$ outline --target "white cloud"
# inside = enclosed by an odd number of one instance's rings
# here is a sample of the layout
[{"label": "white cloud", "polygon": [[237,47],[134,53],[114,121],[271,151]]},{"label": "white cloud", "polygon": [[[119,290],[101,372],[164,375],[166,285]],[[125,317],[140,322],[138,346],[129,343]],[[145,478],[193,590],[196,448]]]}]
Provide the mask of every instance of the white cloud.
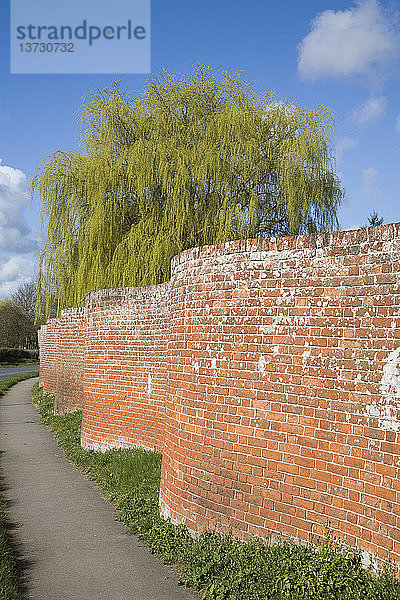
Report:
[{"label": "white cloud", "polygon": [[379,203],[383,200],[380,192],[377,186],[377,180],[379,176],[379,171],[372,167],[368,167],[370,168],[363,169],[362,173],[364,193],[368,199],[374,202]]},{"label": "white cloud", "polygon": [[37,241],[32,238],[30,229],[27,224],[24,214],[25,209],[27,205],[26,182],[26,176],[22,171],[2,164],[0,159],[0,250],[5,250],[11,253],[28,253],[37,249]]},{"label": "white cloud", "polygon": [[370,98],[353,111],[352,118],[358,126],[364,126],[371,122],[375,122],[385,113],[387,105],[387,98],[384,96],[375,96]]},{"label": "white cloud", "polygon": [[346,137],[339,139],[336,145],[336,159],[339,164],[342,160],[343,156],[346,151],[354,149],[358,147],[359,143],[357,139]]},{"label": "white cloud", "polygon": [[398,55],[400,44],[397,23],[397,14],[384,13],[377,0],[360,0],[350,9],[337,11],[327,10],[318,15],[311,23],[311,32],[303,38],[298,48],[298,73],[303,79],[313,81],[325,77],[344,78],[359,75],[374,79],[381,77],[389,61]]},{"label": "white cloud", "polygon": [[0,263],[0,280],[3,281],[13,282],[17,280],[22,275],[28,275],[31,273],[33,262],[23,257],[17,256],[13,256],[8,258],[7,262]]},{"label": "white cloud", "polygon": [[33,278],[35,268],[34,261],[20,256],[12,256],[8,257],[1,253],[0,258],[0,299],[3,299],[12,295],[12,294],[20,285],[29,281]]},{"label": "white cloud", "polygon": [[[38,242],[32,236],[24,214],[27,206],[26,175],[20,170],[3,164],[0,158],[0,298],[8,297],[22,284],[32,279],[34,272],[34,259],[29,257],[30,253],[35,253],[38,247]],[[22,253],[29,256],[21,256]]]}]

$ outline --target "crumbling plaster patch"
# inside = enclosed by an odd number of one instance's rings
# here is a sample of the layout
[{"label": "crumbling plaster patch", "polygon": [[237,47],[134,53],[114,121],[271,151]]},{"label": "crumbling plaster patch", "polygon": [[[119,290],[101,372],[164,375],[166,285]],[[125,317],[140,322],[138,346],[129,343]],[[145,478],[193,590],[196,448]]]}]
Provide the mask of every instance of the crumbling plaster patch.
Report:
[{"label": "crumbling plaster patch", "polygon": [[383,370],[383,374],[380,385],[380,396],[378,400],[366,405],[366,409],[368,416],[376,418],[381,428],[387,431],[400,431],[400,347],[388,354]]}]

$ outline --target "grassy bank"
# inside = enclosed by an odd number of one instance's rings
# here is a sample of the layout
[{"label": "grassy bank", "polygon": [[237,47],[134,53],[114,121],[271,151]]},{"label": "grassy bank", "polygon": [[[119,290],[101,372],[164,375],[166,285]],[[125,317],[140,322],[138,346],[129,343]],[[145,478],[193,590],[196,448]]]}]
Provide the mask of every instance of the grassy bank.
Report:
[{"label": "grassy bank", "polygon": [[[25,596],[19,580],[19,575],[17,565],[17,557],[12,545],[9,533],[5,501],[0,497],[0,596],[1,600],[23,600]],[[37,372],[16,375],[0,381],[0,396],[4,395],[5,392],[18,382],[32,377],[37,376]]]},{"label": "grassy bank", "polygon": [[35,366],[39,367],[40,362],[38,360],[30,359],[22,359],[15,362],[1,362],[0,364],[0,368],[20,367],[25,366],[31,366],[35,367]]},{"label": "grassy bank", "polygon": [[9,377],[3,380],[0,380],[0,397],[4,395],[6,391],[7,391],[14,385],[19,382],[30,378],[37,377],[38,375],[37,371],[32,371],[32,372],[17,374]]},{"label": "grassy bank", "polygon": [[362,567],[360,553],[346,549],[332,542],[322,547],[302,546],[283,541],[272,546],[257,539],[245,543],[226,535],[210,532],[193,539],[185,527],[173,525],[158,515],[158,503],[161,457],[158,453],[141,450],[111,450],[105,453],[82,450],[80,446],[81,415],[79,411],[63,416],[53,416],[54,396],[42,395],[37,385],[33,389],[33,399],[45,423],[50,426],[68,459],[100,486],[103,495],[119,509],[121,520],[146,543],[150,551],[161,556],[165,562],[176,565],[185,584],[203,592],[204,599],[217,600],[400,600],[400,585],[389,566],[375,576]]}]

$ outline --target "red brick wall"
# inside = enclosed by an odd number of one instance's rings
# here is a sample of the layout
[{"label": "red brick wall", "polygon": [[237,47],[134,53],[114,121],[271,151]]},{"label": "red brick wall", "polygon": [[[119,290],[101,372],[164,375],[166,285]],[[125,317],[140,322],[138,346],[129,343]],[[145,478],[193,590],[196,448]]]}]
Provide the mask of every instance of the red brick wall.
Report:
[{"label": "red brick wall", "polygon": [[[349,543],[400,562],[400,285],[400,223],[363,230],[268,240],[248,240],[186,251],[173,260],[171,282],[158,287],[102,291],[90,295],[86,307],[87,329],[84,362],[84,409],[82,443],[85,447],[141,446],[163,448],[163,458],[160,503],[162,513],[198,532],[206,527],[231,528],[239,536],[283,533],[302,539],[326,535],[327,528]],[[48,353],[42,352],[45,370]]]},{"label": "red brick wall", "polygon": [[165,300],[168,284],[146,288],[129,288],[96,292],[89,295],[86,306],[88,323],[87,328],[87,342],[85,358],[85,372],[84,407],[82,427],[82,446],[105,450],[112,447],[130,447],[139,445],[151,449],[161,449],[163,430],[165,398],[165,385],[167,364],[166,343],[166,309]]},{"label": "red brick wall", "polygon": [[45,375],[47,365],[46,364],[46,334],[48,325],[42,325],[38,331],[38,342],[40,362],[39,379],[39,386],[44,388]]},{"label": "red brick wall", "polygon": [[79,409],[83,409],[83,382],[84,350],[86,342],[86,317],[84,308],[71,308],[62,311],[60,316],[57,320],[57,328],[58,332],[57,345],[57,361],[58,367],[57,371],[55,395],[55,414],[62,414]]},{"label": "red brick wall", "polygon": [[45,326],[44,324],[40,330],[38,336],[40,360],[39,384],[43,389],[45,393],[52,394],[56,393],[58,363],[58,319],[50,319]]}]

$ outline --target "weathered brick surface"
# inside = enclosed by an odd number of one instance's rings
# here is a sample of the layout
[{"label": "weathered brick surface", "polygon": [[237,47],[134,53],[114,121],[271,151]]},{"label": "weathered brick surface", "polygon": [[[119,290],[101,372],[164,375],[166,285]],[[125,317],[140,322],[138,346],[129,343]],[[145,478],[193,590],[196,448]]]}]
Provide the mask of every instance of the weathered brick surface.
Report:
[{"label": "weathered brick surface", "polygon": [[87,341],[85,359],[85,372],[84,407],[82,429],[82,446],[104,450],[113,447],[130,447],[138,445],[151,449],[161,449],[164,417],[166,372],[167,368],[166,339],[166,315],[165,298],[168,284],[146,288],[129,288],[114,290],[104,290],[89,295],[86,306],[87,316]]},{"label": "weathered brick surface", "polygon": [[[400,284],[400,223],[363,230],[268,240],[247,240],[186,251],[173,260],[171,281],[161,286],[102,291],[89,295],[85,311],[86,326],[83,387],[84,408],[82,442],[85,447],[142,446],[163,449],[160,503],[162,513],[198,532],[206,527],[231,528],[239,536],[283,533],[302,539],[325,535],[328,528],[346,542],[400,562]],[[41,380],[49,386],[54,330],[61,327],[58,321],[48,323],[41,340]]]},{"label": "weathered brick surface", "polygon": [[46,341],[47,325],[42,325],[38,331],[38,341],[40,362],[39,381],[39,386],[44,388],[44,382],[47,371]]},{"label": "weathered brick surface", "polygon": [[58,319],[53,319],[48,321],[46,325],[42,326],[39,332],[38,339],[39,343],[40,361],[39,383],[45,393],[53,394],[56,392],[58,363]]},{"label": "weathered brick surface", "polygon": [[81,308],[72,308],[63,310],[57,322],[58,337],[57,338],[57,370],[55,396],[55,414],[61,414],[83,408],[83,383],[84,349],[86,341],[86,320],[85,309]]}]

